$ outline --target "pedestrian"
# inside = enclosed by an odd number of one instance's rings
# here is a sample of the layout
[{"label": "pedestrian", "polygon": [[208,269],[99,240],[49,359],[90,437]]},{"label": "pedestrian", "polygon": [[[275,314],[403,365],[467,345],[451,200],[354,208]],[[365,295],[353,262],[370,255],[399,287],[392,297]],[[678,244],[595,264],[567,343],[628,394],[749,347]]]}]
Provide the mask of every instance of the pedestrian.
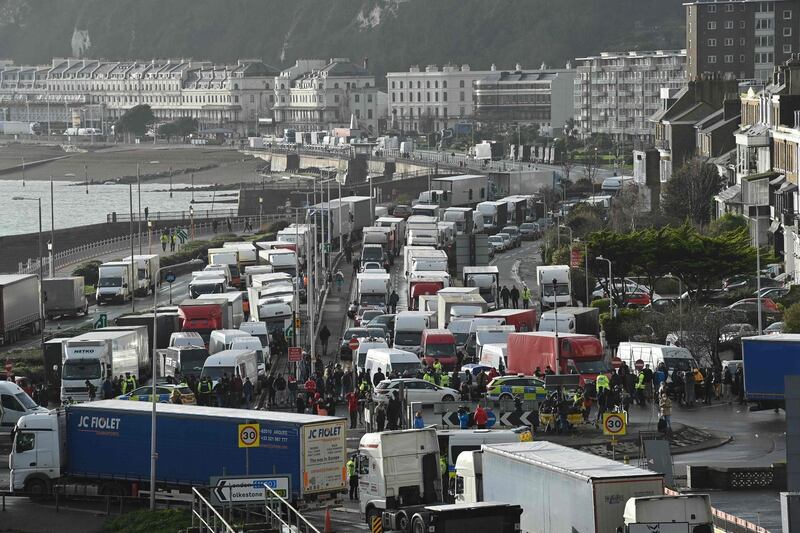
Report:
[{"label": "pedestrian", "polygon": [[523,306],[524,309],[528,309],[531,302],[531,292],[527,285],[523,285],[523,289],[521,294]]},{"label": "pedestrian", "polygon": [[244,402],[247,409],[250,409],[252,405],[254,387],[249,377],[246,377],[245,381],[243,385],[243,390]]},{"label": "pedestrian", "polygon": [[180,405],[183,403],[182,398],[182,396],[178,388],[174,388],[170,396],[170,403]]},{"label": "pedestrian", "polygon": [[161,232],[160,240],[162,248],[162,252],[166,252],[166,248],[168,243],[168,237],[166,231]]},{"label": "pedestrian", "polygon": [[85,383],[87,389],[89,400],[90,401],[95,401],[96,397],[96,395],[97,387],[95,386],[87,379]]},{"label": "pedestrian", "polygon": [[359,272],[360,266],[360,262],[358,258],[359,257],[355,257],[352,264],[353,266],[353,276],[356,277]]},{"label": "pedestrian", "polygon": [[267,405],[269,409],[275,406],[275,398],[276,392],[274,387],[275,379],[274,374],[270,373],[266,379],[265,386],[267,393]]},{"label": "pedestrian", "polygon": [[638,375],[636,380],[635,387],[635,396],[637,404],[644,407],[646,403],[645,396],[646,387],[645,382],[645,374],[643,370],[641,370]]},{"label": "pedestrian", "polygon": [[305,413],[306,405],[306,401],[304,398],[302,393],[298,393],[296,396],[296,404],[295,402],[296,409],[296,413],[301,414]]},{"label": "pedestrian", "polygon": [[109,376],[107,376],[102,385],[102,399],[110,399],[114,398],[114,389],[113,384]]},{"label": "pedestrian", "polygon": [[389,312],[393,314],[397,314],[397,305],[399,301],[399,296],[395,290],[393,289],[390,295],[389,300]]},{"label": "pedestrian", "polygon": [[240,408],[242,404],[243,392],[243,382],[240,376],[236,374],[231,381],[230,395],[229,402],[229,406],[233,408]]},{"label": "pedestrian", "polygon": [[350,242],[349,239],[345,246],[345,251],[344,249],[346,261],[349,265],[350,264],[352,260],[352,247]]},{"label": "pedestrian", "polygon": [[713,372],[711,368],[706,368],[703,373],[704,377],[703,385],[704,395],[704,403],[707,405],[711,404],[714,395]]},{"label": "pedestrian", "polygon": [[502,300],[504,309],[509,307],[509,303],[510,293],[509,289],[504,285],[501,290],[500,292],[500,296]]},{"label": "pedestrian", "polygon": [[653,384],[654,374],[649,364],[646,364],[643,371],[645,376],[645,398],[648,400],[652,400],[654,396],[654,391]]},{"label": "pedestrian", "polygon": [[386,379],[386,378],[380,367],[379,367],[373,376],[372,380],[373,384],[376,388],[378,384],[382,381]]},{"label": "pedestrian", "polygon": [[177,236],[175,231],[171,229],[169,237],[170,245],[170,252],[174,252],[176,248]]},{"label": "pedestrian", "polygon": [[421,412],[417,411],[415,414],[413,427],[416,429],[422,429],[425,427],[423,418],[422,417]]},{"label": "pedestrian", "polygon": [[384,431],[386,420],[386,408],[384,402],[379,402],[375,409],[375,413],[376,429],[378,433]]},{"label": "pedestrian", "polygon": [[733,382],[733,375],[731,372],[730,365],[725,365],[722,380],[722,395],[723,401],[725,401],[729,404],[731,403],[732,399],[731,391]]},{"label": "pedestrian", "polygon": [[319,333],[319,337],[321,342],[322,350],[322,355],[325,356],[327,355],[328,343],[331,333],[326,324],[324,324]]},{"label": "pedestrian", "polygon": [[349,391],[346,395],[348,406],[348,411],[350,418],[350,429],[356,429],[358,422],[358,394],[353,391]]},{"label": "pedestrian", "polygon": [[513,308],[516,309],[519,307],[519,301],[520,293],[516,285],[513,285],[511,290],[510,291],[510,296]]},{"label": "pedestrian", "polygon": [[664,421],[665,432],[669,438],[672,434],[671,421],[672,402],[668,395],[666,387],[666,383],[663,382],[659,390],[659,412],[660,416]]},{"label": "pedestrian", "polygon": [[478,404],[475,410],[474,415],[474,420],[476,425],[478,429],[486,429],[486,425],[488,421],[488,415],[484,409]]},{"label": "pedestrian", "polygon": [[286,379],[282,375],[281,373],[278,373],[275,378],[273,385],[276,392],[277,402],[279,405],[283,405],[287,403],[286,395],[287,385]]},{"label": "pedestrian", "polygon": [[693,407],[695,400],[695,376],[693,371],[689,370],[684,372],[683,371],[684,391],[684,395],[686,407]]},{"label": "pedestrian", "polygon": [[202,406],[211,406],[211,399],[212,385],[210,380],[208,376],[204,376],[198,385],[198,404]]},{"label": "pedestrian", "polygon": [[743,405],[745,402],[745,391],[743,383],[743,368],[740,364],[735,372],[734,381],[736,385],[739,405]]},{"label": "pedestrian", "polygon": [[232,233],[232,223],[230,217],[226,218],[226,223],[227,231],[230,233]]},{"label": "pedestrian", "polygon": [[400,417],[402,408],[396,392],[393,392],[387,404],[387,430],[396,430],[400,429]]},{"label": "pedestrian", "polygon": [[337,293],[341,293],[343,285],[344,280],[344,276],[341,270],[337,270],[334,276],[334,278],[337,288]]},{"label": "pedestrian", "polygon": [[358,487],[359,483],[358,478],[358,474],[356,464],[356,456],[352,455],[346,464],[349,480],[349,500],[358,500]]}]

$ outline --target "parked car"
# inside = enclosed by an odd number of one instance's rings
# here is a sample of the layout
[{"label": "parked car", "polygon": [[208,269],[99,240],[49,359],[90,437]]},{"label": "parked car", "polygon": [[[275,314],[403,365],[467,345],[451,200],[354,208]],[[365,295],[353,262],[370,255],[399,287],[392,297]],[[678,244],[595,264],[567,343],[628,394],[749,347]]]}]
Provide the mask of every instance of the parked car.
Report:
[{"label": "parked car", "polygon": [[494,378],[487,386],[487,393],[486,398],[492,400],[510,400],[518,396],[524,400],[545,399],[546,395],[546,391],[544,385],[544,381],[532,376],[507,375]]},{"label": "parked car", "polygon": [[383,314],[373,318],[367,325],[367,327],[378,326],[384,326],[387,328],[390,335],[393,336],[394,332],[394,327],[396,315],[394,314]]},{"label": "parked car", "polygon": [[[158,384],[156,387],[157,403],[170,403],[171,395],[176,388],[181,395],[181,400],[183,404],[194,405],[196,404],[195,396],[191,389],[185,384],[176,385],[174,384]],[[116,399],[123,400],[151,402],[152,395],[152,386],[149,385],[136,388],[129,393],[118,396]]]},{"label": "parked car", "polygon": [[738,346],[742,338],[757,335],[757,329],[748,323],[734,323],[732,324],[728,324],[720,328],[719,341],[720,346],[731,347]]},{"label": "parked car", "polygon": [[784,327],[784,321],[779,321],[771,324],[763,329],[763,333],[769,335],[778,334],[783,333]]},{"label": "parked car", "polygon": [[[723,281],[723,289],[730,292],[744,289],[755,290],[757,289],[758,282],[756,276],[742,275],[737,275]],[[777,287],[781,286],[781,282],[766,276],[761,276],[760,281],[761,287]]]},{"label": "parked car", "polygon": [[518,226],[514,225],[509,225],[502,228],[501,232],[509,234],[511,238],[514,247],[518,247],[522,245],[521,244],[522,237]]},{"label": "parked car", "polygon": [[679,306],[680,300],[679,298],[662,298],[653,299],[645,308],[658,312],[666,312],[673,309],[677,308]]},{"label": "parked car", "polygon": [[488,243],[487,246],[487,254],[490,259],[494,257],[495,255],[495,247],[490,243]]},{"label": "parked car", "polygon": [[644,292],[637,291],[630,293],[626,293],[624,301],[624,304],[628,307],[636,308],[643,307],[650,304],[651,300],[649,294]]},{"label": "parked car", "polygon": [[495,233],[495,237],[502,237],[504,244],[504,250],[509,250],[515,246],[513,237],[508,233],[504,232],[500,232],[496,234]]},{"label": "parked car", "polygon": [[422,379],[414,378],[399,378],[381,381],[377,386],[373,396],[376,401],[388,401],[390,394],[399,390],[400,383],[403,383],[405,389],[408,402],[433,403],[454,401],[460,397],[460,393],[454,389],[440,386],[428,382]]},{"label": "parked car", "polygon": [[[790,289],[785,287],[762,287],[759,295],[763,298],[769,298],[773,300],[779,299],[787,295],[790,291]],[[754,296],[758,297],[760,292],[754,291]]]},{"label": "parked car", "polygon": [[488,236],[488,243],[491,248],[497,253],[503,253],[506,249],[506,242],[504,238],[498,235]]},{"label": "parked car", "polygon": [[[780,313],[780,310],[775,302],[770,298],[765,298],[760,298],[762,310],[762,312]],[[746,306],[751,306],[755,309],[757,309],[759,298],[746,298],[737,301],[728,307],[732,309],[735,309]]]},{"label": "parked car", "polygon": [[[728,307],[728,309],[745,313],[746,317],[745,321],[755,326],[758,320],[758,298],[747,298],[738,301]],[[761,305],[762,325],[767,325],[780,320],[782,315],[774,301],[768,298],[761,298]]]},{"label": "parked car", "polygon": [[523,240],[534,240],[538,237],[538,232],[536,224],[531,222],[527,222],[519,225],[519,231]]}]

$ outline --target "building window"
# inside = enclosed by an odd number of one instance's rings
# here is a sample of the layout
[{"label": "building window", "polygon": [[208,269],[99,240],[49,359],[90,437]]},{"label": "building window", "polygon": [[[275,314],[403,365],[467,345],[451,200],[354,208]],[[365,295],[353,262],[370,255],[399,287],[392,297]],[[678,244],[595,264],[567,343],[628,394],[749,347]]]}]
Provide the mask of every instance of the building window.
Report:
[{"label": "building window", "polygon": [[401,103],[402,102],[404,101],[404,93],[399,93],[400,99],[399,97]]},{"label": "building window", "polygon": [[[716,22],[717,21],[709,21],[707,24],[707,29],[710,30],[716,30],[717,27]],[[710,5],[709,7],[711,7]]]},{"label": "building window", "polygon": [[463,102],[465,101],[465,93],[464,91],[460,91],[460,101]]},{"label": "building window", "polygon": [[460,80],[459,85],[460,88],[464,88],[465,86],[465,82],[464,80]]},{"label": "building window", "polygon": [[442,97],[444,102],[447,102],[448,100],[447,95],[448,97],[448,93],[445,91],[444,93],[443,91]]},{"label": "building window", "polygon": [[392,102],[395,102],[396,100],[396,93],[392,93]]},{"label": "building window", "polygon": [[783,19],[786,20],[791,20],[792,18],[792,11],[790,10],[784,10],[783,13]]},{"label": "building window", "polygon": [[461,117],[465,116],[465,108],[466,107],[462,106],[459,108],[459,112]]},{"label": "building window", "polygon": [[419,81],[417,81],[417,89],[420,89],[421,87],[421,82]]},{"label": "building window", "polygon": [[428,88],[428,90],[431,86],[429,79],[427,82],[426,80],[426,88]]},{"label": "building window", "polygon": [[792,35],[792,28],[790,27],[784,27],[783,30],[783,36],[786,37],[791,37]]},{"label": "building window", "polygon": [[399,83],[399,88],[402,89],[404,88],[404,83],[405,82],[401,81]]},{"label": "building window", "polygon": [[394,89],[395,89],[395,81],[392,81],[391,84],[391,88]]},{"label": "building window", "polygon": [[368,94],[367,97],[367,102],[370,103],[373,101],[373,97],[372,94]]},{"label": "building window", "polygon": [[733,46],[734,42],[734,39],[732,38],[725,38],[724,40],[724,44],[726,47]]},{"label": "building window", "polygon": [[445,80],[443,80],[442,84],[442,88],[445,89],[447,88],[447,81]]},{"label": "building window", "polygon": [[733,4],[728,4],[724,7],[726,8],[725,11],[728,12],[732,12],[734,11],[734,7]]},{"label": "building window", "polygon": [[740,63],[744,63],[746,60],[746,56],[743,54],[739,56],[739,61]]},{"label": "building window", "polygon": [[740,37],[739,41],[739,45],[742,46],[746,46],[746,38],[744,37]]},{"label": "building window", "polygon": [[250,104],[255,103],[255,99],[254,95],[250,95]]},{"label": "building window", "polygon": [[731,20],[727,20],[724,24],[725,29],[730,30],[734,28],[734,22]]},{"label": "building window", "polygon": [[367,112],[367,117],[368,119],[372,119],[373,117],[373,111],[372,109],[368,109]]},{"label": "building window", "polygon": [[717,6],[715,5],[711,5],[707,6],[707,12],[710,13],[716,13],[717,11]]},{"label": "building window", "polygon": [[[741,29],[745,29],[746,27],[746,21],[744,20],[740,20],[739,23],[739,28]],[[744,5],[741,6],[744,7]]]},{"label": "building window", "polygon": [[786,54],[790,54],[792,51],[792,45],[790,44],[784,44],[783,47],[783,53]]},{"label": "building window", "polygon": [[335,103],[339,103],[340,99],[339,100],[339,95],[334,95],[334,101]]},{"label": "building window", "polygon": [[716,64],[717,60],[717,58],[715,55],[711,55],[707,57],[707,62],[710,64]]},{"label": "building window", "polygon": [[355,96],[354,94],[354,99],[355,103],[359,103],[360,101],[360,97],[357,93]]},{"label": "building window", "polygon": [[734,60],[734,56],[732,55],[725,55],[724,60],[725,63],[733,63]]},{"label": "building window", "polygon": [[708,38],[707,45],[710,47],[716,47],[717,43],[717,40],[714,38],[710,38],[709,40]]}]

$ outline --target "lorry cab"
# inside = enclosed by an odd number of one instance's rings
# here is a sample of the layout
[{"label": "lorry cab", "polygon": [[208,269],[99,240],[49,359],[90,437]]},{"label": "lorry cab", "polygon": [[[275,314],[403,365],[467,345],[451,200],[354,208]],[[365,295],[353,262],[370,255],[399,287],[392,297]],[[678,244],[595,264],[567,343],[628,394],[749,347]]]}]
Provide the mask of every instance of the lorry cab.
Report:
[{"label": "lorry cab", "polygon": [[[370,349],[388,349],[389,347],[386,341],[378,338],[368,337],[363,337],[358,339],[359,343],[359,346],[355,354],[355,359],[353,362],[354,366],[359,369],[364,369],[366,361],[367,353]],[[349,358],[342,355],[341,359],[345,360]],[[354,358],[351,351],[350,358]]]},{"label": "lorry cab", "polygon": [[194,272],[192,277],[211,277],[215,274],[224,277],[228,285],[234,286],[233,275],[230,265],[224,264],[208,264],[202,271]]},{"label": "lorry cab", "polygon": [[115,261],[102,264],[98,267],[98,277],[96,293],[96,300],[98,305],[112,301],[117,301],[121,303],[133,297],[133,277],[131,274],[132,263],[128,262]]},{"label": "lorry cab", "polygon": [[245,277],[246,287],[248,288],[252,286],[252,279],[254,275],[263,274],[268,274],[273,272],[273,269],[271,265],[251,265],[246,267],[245,268]]},{"label": "lorry cab", "polygon": [[0,381],[0,399],[2,407],[0,410],[0,434],[6,434],[11,432],[19,419],[25,415],[44,412],[45,413],[49,411],[35,403],[26,392],[15,383],[8,381]]},{"label": "lorry cab", "polygon": [[488,266],[465,266],[463,269],[462,279],[464,287],[479,287],[479,293],[487,303],[489,309],[495,309],[498,307],[500,279],[499,271],[497,266],[492,265]]},{"label": "lorry cab", "polygon": [[386,268],[389,263],[382,244],[364,244],[362,248],[361,261],[364,262],[371,261],[380,263]]},{"label": "lorry cab", "polygon": [[38,412],[27,413],[16,420],[14,439],[9,459],[10,473],[10,487],[12,491],[24,491],[29,494],[45,494],[49,492],[51,480],[60,477],[65,455],[66,442],[63,437],[65,417],[57,410],[51,411],[41,408]]},{"label": "lorry cab", "polygon": [[364,369],[371,381],[374,374],[380,369],[385,376],[387,376],[395,371],[401,376],[410,376],[414,377],[423,370],[419,357],[415,354],[408,351],[391,348],[372,348],[367,351],[364,364]]},{"label": "lorry cab", "polygon": [[671,531],[670,526],[681,524],[681,530],[690,533],[711,533],[715,531],[709,495],[705,494],[689,494],[676,496],[653,496],[637,497],[628,499],[625,505],[623,515],[625,527],[625,533],[630,533],[646,531]]},{"label": "lorry cab", "polygon": [[456,466],[459,456],[465,452],[476,451],[480,450],[483,444],[517,443],[522,441],[530,436],[529,430],[523,427],[515,429],[453,429],[437,430],[437,436],[441,453],[446,456],[449,475],[452,478],[456,477]]},{"label": "lorry cab", "polygon": [[430,326],[430,314],[422,311],[406,311],[398,313],[395,319],[395,327],[393,343],[394,348],[410,351],[418,355],[422,352],[422,337],[423,331]]},{"label": "lorry cab", "polygon": [[231,348],[231,344],[235,338],[242,337],[250,337],[249,333],[236,329],[219,329],[211,332],[209,342],[208,350],[210,355],[214,355],[214,354]]},{"label": "lorry cab", "polygon": [[186,331],[184,332],[173,332],[170,336],[169,347],[190,346],[205,348],[205,343],[199,333],[192,331]]},{"label": "lorry cab", "polygon": [[249,378],[254,387],[257,387],[258,381],[258,366],[255,351],[251,350],[235,350],[231,349],[222,351],[208,357],[205,362],[201,374],[201,378],[208,377],[215,386],[225,376],[232,378],[237,375],[244,382],[246,378]]},{"label": "lorry cab", "polygon": [[[190,282],[188,287],[190,298],[196,298],[204,294],[222,294],[226,292],[228,284],[226,278],[217,274],[215,271],[212,275],[206,275],[194,277]],[[205,272],[202,274],[209,274]]]},{"label": "lorry cab", "polygon": [[455,464],[455,480],[453,490],[454,498],[456,503],[475,503],[483,501],[482,480],[482,454],[480,450],[472,450],[470,451],[463,451],[457,456]]},{"label": "lorry cab", "polygon": [[451,331],[447,329],[425,329],[422,333],[422,350],[421,355],[425,365],[433,365],[434,361],[439,361],[445,370],[452,371],[455,367],[457,363],[456,348],[456,341],[455,337]]},{"label": "lorry cab", "polygon": [[242,322],[239,327],[239,330],[246,332],[253,336],[258,338],[261,342],[261,344],[264,348],[268,348],[270,343],[270,335],[266,325],[263,321],[251,321]]}]

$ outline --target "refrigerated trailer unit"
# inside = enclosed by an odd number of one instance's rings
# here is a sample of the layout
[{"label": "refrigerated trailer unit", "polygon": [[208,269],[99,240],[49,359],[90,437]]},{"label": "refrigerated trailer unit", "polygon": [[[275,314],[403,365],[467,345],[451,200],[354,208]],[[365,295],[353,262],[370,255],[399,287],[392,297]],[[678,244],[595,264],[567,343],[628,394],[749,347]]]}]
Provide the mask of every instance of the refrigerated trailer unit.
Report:
[{"label": "refrigerated trailer unit", "polygon": [[39,332],[41,327],[41,306],[38,277],[34,275],[0,275],[0,344],[8,344],[16,341],[23,335],[27,333],[35,334]]}]

